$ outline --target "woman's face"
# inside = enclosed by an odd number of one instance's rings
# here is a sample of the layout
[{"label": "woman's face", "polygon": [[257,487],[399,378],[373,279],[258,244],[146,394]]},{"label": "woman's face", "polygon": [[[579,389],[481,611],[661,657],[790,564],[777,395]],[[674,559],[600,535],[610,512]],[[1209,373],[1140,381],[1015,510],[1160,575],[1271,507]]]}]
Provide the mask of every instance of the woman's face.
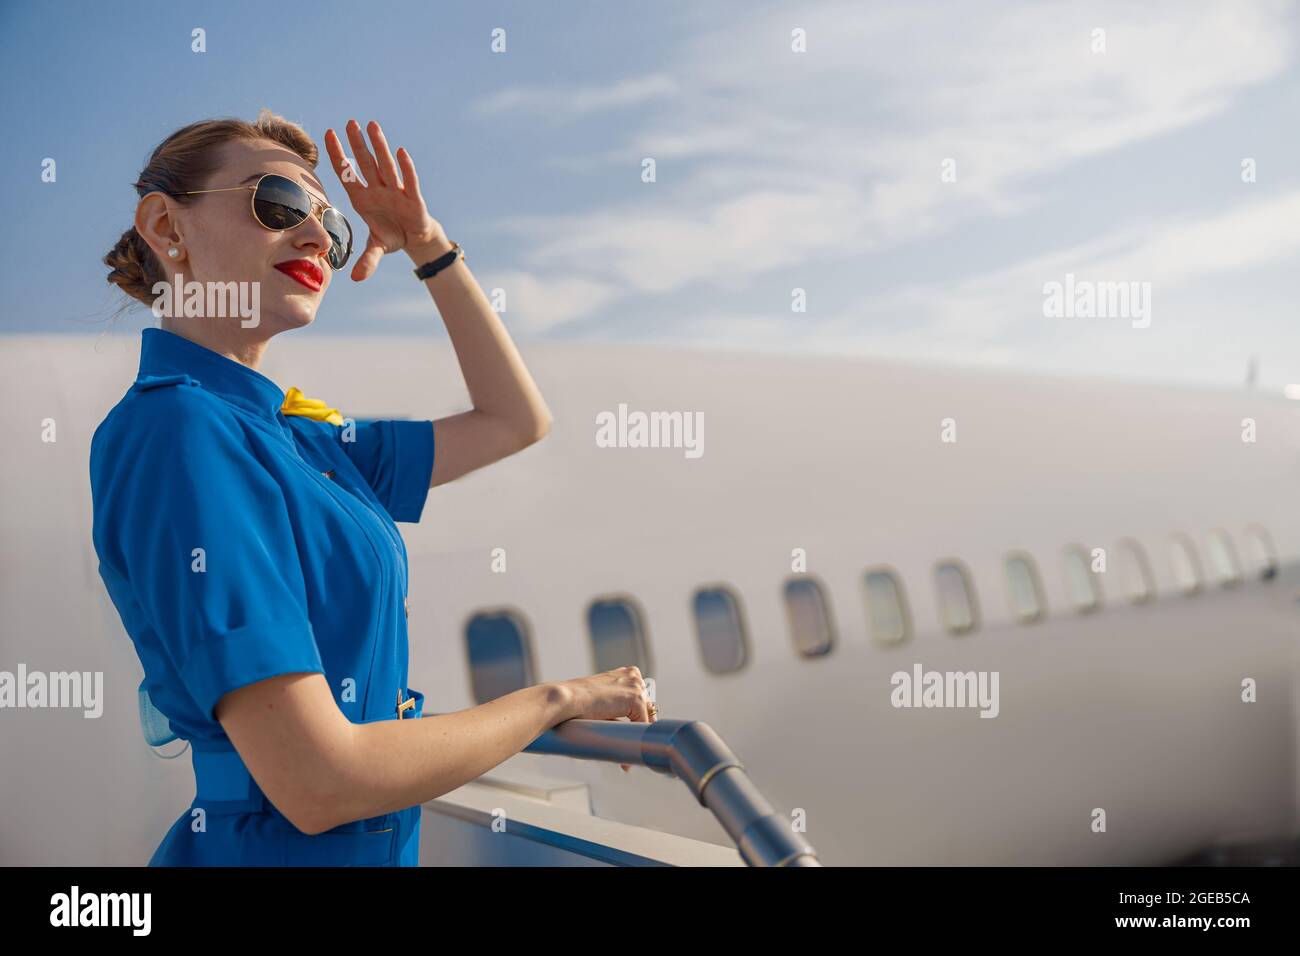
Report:
[{"label": "woman's face", "polygon": [[[233,325],[232,332],[245,326],[247,335],[261,340],[284,330],[310,325],[333,276],[326,257],[332,241],[316,215],[290,230],[272,231],[260,225],[252,215],[252,190],[245,188],[192,196],[188,206],[152,193],[141,205],[150,209],[137,215],[137,230],[142,217],[151,224],[152,235],[140,232],[158,254],[171,283],[179,272],[184,282],[257,283],[257,326],[248,326],[238,315],[212,320]],[[212,189],[253,184],[262,173],[276,173],[302,185],[314,198],[328,204],[329,199],[307,161],[285,147],[268,140],[226,142],[221,148],[223,159],[218,172],[198,188]],[[276,267],[297,260],[313,264],[320,283],[318,290]],[[182,255],[172,259],[166,252],[171,246],[179,246]],[[251,285],[243,293],[246,302],[251,300]],[[195,319],[177,318],[175,324]]]}]

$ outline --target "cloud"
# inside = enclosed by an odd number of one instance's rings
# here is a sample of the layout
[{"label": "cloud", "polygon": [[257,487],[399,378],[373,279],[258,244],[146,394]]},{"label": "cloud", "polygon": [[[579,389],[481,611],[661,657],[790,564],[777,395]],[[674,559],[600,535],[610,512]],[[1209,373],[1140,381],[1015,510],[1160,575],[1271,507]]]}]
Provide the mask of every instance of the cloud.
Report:
[{"label": "cloud", "polygon": [[[1255,277],[1300,258],[1300,190],[1279,196],[1256,198],[1201,217],[1171,216],[1159,222],[1118,228],[1087,241],[1032,255],[1011,265],[965,279],[908,284],[883,295],[862,299],[832,315],[715,311],[637,335],[638,341],[785,354],[815,352],[879,357],[916,362],[944,361],[967,366],[1033,368],[1042,371],[1110,373],[1132,378],[1150,378],[1150,368],[1160,367],[1163,380],[1240,382],[1250,354],[1264,355],[1264,370],[1276,383],[1284,380],[1288,353],[1300,353],[1300,328],[1292,317],[1296,281],[1284,278],[1272,295],[1259,288]],[[1063,280],[1067,272],[1080,280],[1152,283],[1152,325],[1138,330],[1125,318],[1072,319],[1043,316],[1043,284]],[[1253,336],[1241,332],[1246,313],[1256,322]]]},{"label": "cloud", "polygon": [[1154,299],[1172,289],[1212,280],[1223,275],[1295,260],[1300,254],[1300,191],[1281,196],[1250,201],[1199,219],[1171,218],[1159,223],[1123,228],[1084,243],[1039,255],[1002,269],[948,285],[913,286],[863,304],[860,313],[820,325],[818,334],[833,335],[836,329],[863,328],[890,316],[907,315],[911,326],[928,339],[940,338],[950,343],[957,338],[983,345],[1009,332],[1016,324],[1042,322],[1043,283],[1062,280],[1070,272],[1079,280],[1150,282]]},{"label": "cloud", "polygon": [[575,275],[555,275],[539,276],[525,271],[493,272],[484,284],[486,290],[501,288],[506,292],[507,311],[502,318],[512,330],[533,334],[559,327],[567,323],[591,316],[617,296],[620,291],[615,285]]},{"label": "cloud", "polygon": [[543,118],[571,118],[591,113],[621,109],[671,97],[679,93],[677,85],[668,75],[651,74],[622,80],[607,86],[558,88],[512,87],[478,99],[471,104],[474,110],[485,115],[513,112],[524,112]]},{"label": "cloud", "polygon": [[[944,233],[967,219],[1009,215],[1031,207],[1045,177],[1085,157],[1111,152],[1204,120],[1227,109],[1242,90],[1280,74],[1289,62],[1293,44],[1287,3],[1197,7],[1168,2],[1135,6],[909,4],[879,8],[847,3],[798,9],[768,8],[722,24],[703,11],[660,74],[606,87],[514,90],[500,95],[491,108],[540,109],[541,103],[565,100],[569,112],[652,104],[654,108],[625,139],[596,157],[635,169],[644,155],[657,158],[659,178],[623,201],[566,214],[508,218],[496,224],[526,240],[525,267],[536,272],[580,261],[594,279],[636,293],[668,293],[698,283],[737,286],[773,267],[817,262],[831,253],[843,260]],[[790,33],[795,26],[807,30],[808,52],[790,52]],[[957,163],[958,183],[940,182],[940,163],[951,156]],[[1106,30],[1106,51],[1092,53],[1093,28]]]},{"label": "cloud", "polygon": [[[695,211],[643,211],[631,203],[563,217],[517,217],[498,225],[529,237],[530,247],[524,256],[528,266],[543,270],[581,260],[590,270],[631,293],[663,293],[699,280],[732,284],[759,271],[871,239],[862,235],[864,217],[869,213],[869,203],[859,192],[843,185],[801,190],[757,190],[706,205]],[[645,183],[647,193],[662,187]]]},{"label": "cloud", "polygon": [[[491,300],[499,289],[504,292],[505,311],[499,314],[511,333],[538,334],[590,316],[618,295],[617,286],[580,276],[540,276],[524,271],[496,271],[480,276],[480,285]],[[369,320],[389,324],[405,320],[428,321],[436,309],[427,291],[378,301],[365,307],[365,317]]]}]

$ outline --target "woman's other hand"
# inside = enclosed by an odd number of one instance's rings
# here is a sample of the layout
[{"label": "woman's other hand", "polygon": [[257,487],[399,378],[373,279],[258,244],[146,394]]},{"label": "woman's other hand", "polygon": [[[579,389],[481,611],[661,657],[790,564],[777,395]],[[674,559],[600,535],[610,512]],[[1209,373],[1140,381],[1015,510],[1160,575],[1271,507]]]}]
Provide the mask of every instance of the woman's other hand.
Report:
[{"label": "woman's other hand", "polygon": [[[625,717],[634,722],[653,722],[646,686],[638,667],[629,665],[594,675],[558,682],[569,696],[568,719],[617,719]],[[619,764],[625,772],[631,768],[625,764]]]}]

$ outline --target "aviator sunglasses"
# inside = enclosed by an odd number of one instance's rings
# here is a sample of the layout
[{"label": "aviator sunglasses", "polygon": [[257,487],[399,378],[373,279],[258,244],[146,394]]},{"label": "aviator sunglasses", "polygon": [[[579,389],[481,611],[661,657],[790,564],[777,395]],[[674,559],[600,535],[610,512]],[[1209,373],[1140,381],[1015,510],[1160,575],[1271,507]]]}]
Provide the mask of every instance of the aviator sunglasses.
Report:
[{"label": "aviator sunglasses", "polygon": [[284,231],[302,224],[320,208],[319,219],[332,240],[327,259],[333,270],[337,271],[343,268],[352,253],[352,231],[345,217],[334,208],[314,198],[303,186],[284,176],[268,173],[262,175],[256,183],[218,189],[185,191],[181,195],[247,189],[253,190],[251,206],[254,218],[262,226],[273,231]]}]

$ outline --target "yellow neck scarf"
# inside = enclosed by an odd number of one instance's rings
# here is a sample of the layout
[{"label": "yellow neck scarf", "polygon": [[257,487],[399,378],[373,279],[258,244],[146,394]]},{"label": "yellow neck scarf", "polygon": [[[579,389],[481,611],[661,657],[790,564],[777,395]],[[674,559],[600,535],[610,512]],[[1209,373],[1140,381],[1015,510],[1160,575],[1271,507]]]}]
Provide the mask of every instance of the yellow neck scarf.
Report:
[{"label": "yellow neck scarf", "polygon": [[298,415],[319,421],[324,421],[340,426],[344,424],[344,419],[337,409],[327,407],[324,401],[315,399],[308,399],[297,387],[291,387],[286,394],[281,409],[283,415]]}]

